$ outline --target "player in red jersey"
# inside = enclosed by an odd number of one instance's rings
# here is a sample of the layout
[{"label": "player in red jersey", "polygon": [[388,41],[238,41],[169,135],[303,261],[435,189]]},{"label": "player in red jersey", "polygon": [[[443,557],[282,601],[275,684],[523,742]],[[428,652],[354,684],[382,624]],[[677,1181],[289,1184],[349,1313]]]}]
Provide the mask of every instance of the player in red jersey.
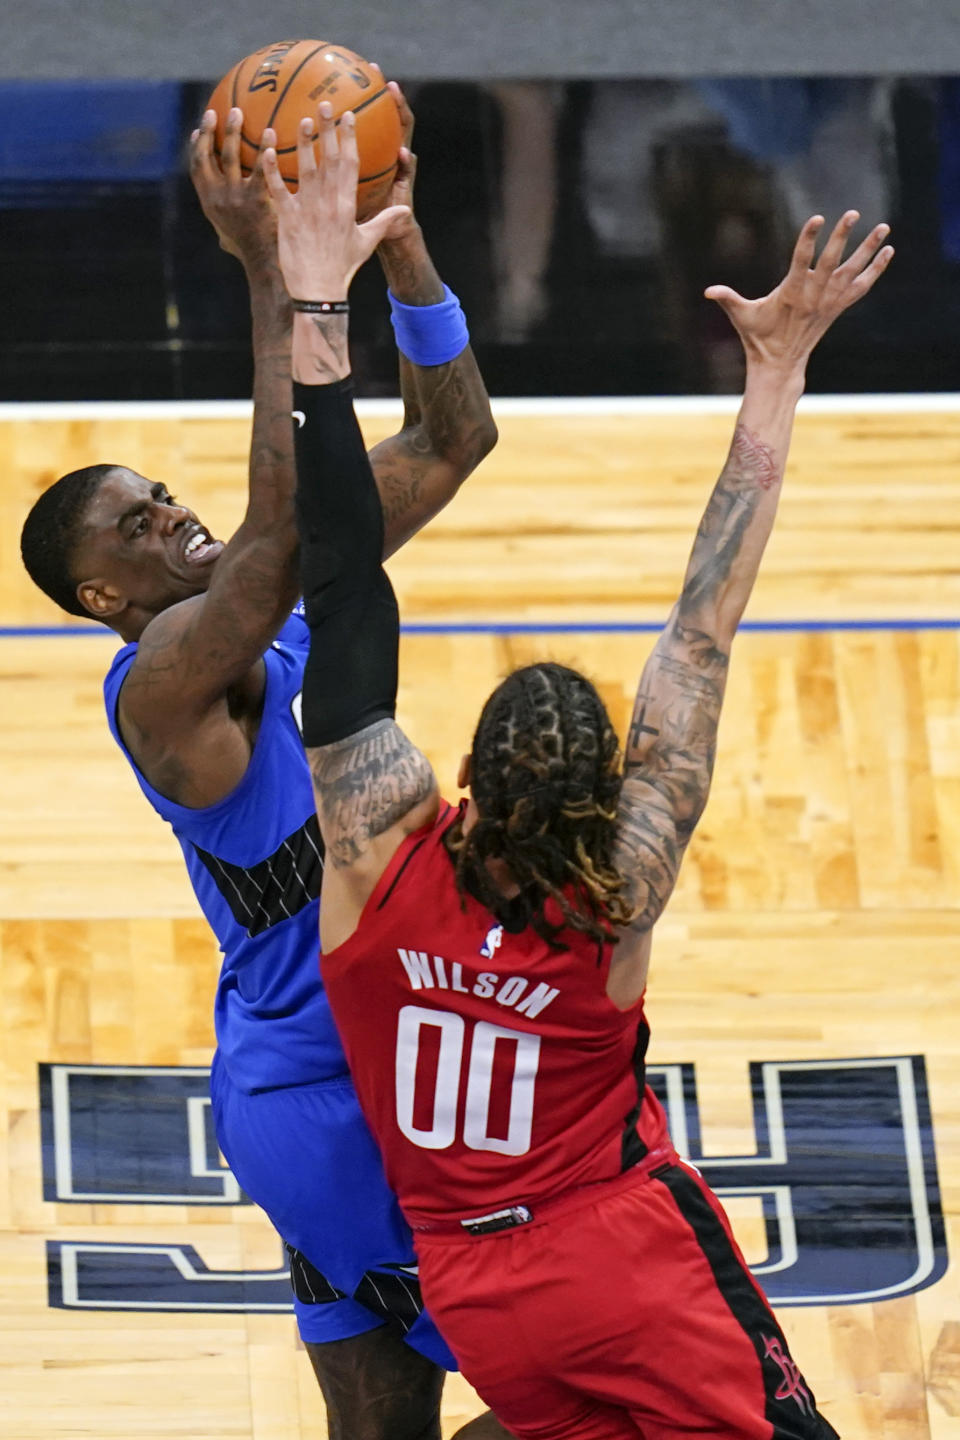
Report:
[{"label": "player in red jersey", "polygon": [[[395,724],[398,621],[395,597],[380,564],[382,517],[351,406],[341,387],[318,384],[327,340],[306,315],[295,320],[298,505],[305,607],[315,642],[304,679],[303,726],[327,856],[321,911],[323,974],[363,1107],[383,1151],[387,1174],[416,1233],[422,1292],[468,1377],[510,1430],[529,1439],[709,1436],[743,1440],[822,1440],[832,1436],[709,1187],[673,1152],[661,1108],[643,1081],[647,1028],[642,1014],[652,926],[663,910],[708,792],[729,652],[772,525],[808,355],[835,318],[870,289],[893,255],[881,225],[844,261],[844,245],[858,215],[846,213],[813,263],[820,216],[803,226],[787,278],[768,297],[751,302],[720,286],[706,292],[727,311],[745,346],[748,378],[731,449],[696,536],[681,596],[641,676],[624,762],[600,697],[584,676],[555,664],[534,665],[509,676],[487,700],[459,780],[472,794],[457,810],[441,801],[430,764]],[[323,254],[311,216],[315,161],[302,143],[300,193],[289,196],[269,155],[265,164],[279,215],[281,263],[290,293],[313,302],[342,302],[347,278]]]}]

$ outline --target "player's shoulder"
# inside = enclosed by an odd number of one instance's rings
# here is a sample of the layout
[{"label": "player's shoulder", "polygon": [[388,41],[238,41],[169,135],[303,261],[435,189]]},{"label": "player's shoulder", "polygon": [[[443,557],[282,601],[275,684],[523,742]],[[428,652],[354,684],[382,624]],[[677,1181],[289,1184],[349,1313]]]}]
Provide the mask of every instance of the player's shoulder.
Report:
[{"label": "player's shoulder", "polygon": [[133,641],[126,643],[117,650],[112,659],[104,680],[104,690],[108,693],[111,689],[115,689],[122,683],[134,662],[138,647],[138,642]]},{"label": "player's shoulder", "polygon": [[105,687],[125,725],[135,722],[142,726],[168,717],[175,708],[175,688],[182,663],[179,643],[190,620],[188,608],[198,596],[166,608],[152,619],[134,642],[130,642],[118,652],[108,673]]},{"label": "player's shoulder", "polygon": [[186,725],[193,734],[198,723],[248,726],[256,721],[262,710],[266,671],[263,657],[255,661],[246,672],[219,693],[197,692],[195,667],[184,639],[205,597],[196,595],[163,610],[148,623],[127,656],[119,660],[124,672],[117,677],[117,709],[125,727],[131,725],[158,738],[183,734]]},{"label": "player's shoulder", "polygon": [[465,807],[465,802],[455,805],[441,796],[436,796],[436,812],[433,818],[412,834],[408,839],[421,840],[426,854],[442,854],[449,858],[448,839],[461,816]]},{"label": "player's shoulder", "polygon": [[167,607],[152,618],[138,637],[131,669],[135,672],[141,672],[161,666],[166,670],[177,665],[178,653],[183,636],[193,622],[204,599],[204,595],[195,595]]},{"label": "player's shoulder", "polygon": [[408,863],[418,856],[419,863],[428,865],[436,863],[438,857],[442,857],[450,863],[451,857],[448,845],[448,838],[463,808],[456,806],[435,794],[433,799],[437,809],[425,822],[407,834],[401,843],[397,856]]},{"label": "player's shoulder", "polygon": [[432,898],[436,901],[445,880],[449,880],[450,885],[455,885],[455,862],[448,846],[448,837],[462,809],[438,797],[436,814],[421,825],[404,836],[379,878],[372,897],[376,910],[383,910],[389,900],[394,902],[390,909],[395,909],[397,900],[413,898],[415,904],[424,892],[423,885],[428,885]]}]

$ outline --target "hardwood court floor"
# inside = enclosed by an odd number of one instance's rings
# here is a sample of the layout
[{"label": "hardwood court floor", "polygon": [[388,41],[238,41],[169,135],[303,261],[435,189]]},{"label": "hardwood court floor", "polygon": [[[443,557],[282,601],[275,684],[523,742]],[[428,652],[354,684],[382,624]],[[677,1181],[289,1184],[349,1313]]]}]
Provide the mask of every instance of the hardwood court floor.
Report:
[{"label": "hardwood court floor", "polygon": [[[99,685],[115,644],[107,637],[0,638],[0,962],[4,1163],[0,1163],[0,1434],[8,1440],[64,1437],[321,1440],[322,1408],[290,1317],[81,1311],[47,1306],[46,1241],[192,1244],[210,1269],[267,1271],[277,1265],[277,1245],[252,1208],[43,1200],[37,1063],[200,1067],[209,1061],[216,952],[182,876],[178,849],[146,805],[105,731]],[[837,627],[742,634],[735,650],[713,795],[656,943],[649,1002],[655,1064],[695,1062],[705,1155],[749,1155],[756,1147],[747,1062],[925,1055],[948,1246],[960,1245],[960,630],[944,628],[850,630]],[[437,524],[393,563],[408,620],[662,620],[678,586],[693,528],[723,456],[732,421],[723,415],[505,416],[496,453]],[[800,421],[780,522],[751,619],[960,618],[960,414],[810,414]],[[960,1440],[960,1291],[953,1269],[928,1289],[875,1303],[784,1308],[779,1316],[825,1412],[847,1440]],[[5,477],[0,533],[0,624],[41,625],[61,619],[20,577],[14,543],[30,494],[71,466],[114,457],[170,483],[216,528],[237,520],[247,434],[243,420],[151,419],[0,421]],[[621,729],[651,634],[408,634],[403,649],[401,715],[449,786],[481,701],[503,671],[545,652],[586,669],[597,681]],[[744,1195],[728,1203],[748,1257],[762,1263],[767,1247],[757,1200]],[[458,1379],[447,1389],[447,1434],[477,1405]],[[365,424],[371,440],[391,428],[377,416]]]}]

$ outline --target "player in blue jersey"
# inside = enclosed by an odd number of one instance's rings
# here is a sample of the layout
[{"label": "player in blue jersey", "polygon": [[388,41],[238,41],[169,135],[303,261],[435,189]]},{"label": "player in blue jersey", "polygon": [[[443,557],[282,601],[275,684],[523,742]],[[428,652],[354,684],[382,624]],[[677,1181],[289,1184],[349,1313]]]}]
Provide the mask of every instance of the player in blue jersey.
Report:
[{"label": "player in blue jersey", "polygon": [[[240,111],[232,111],[221,163],[213,156],[211,111],[192,141],[192,174],[204,211],[247,272],[252,303],[255,388],[248,505],[240,527],[225,546],[161,483],[112,463],[64,476],[37,501],[22,531],[23,560],[35,581],[70,613],[100,619],[124,640],[103,687],[110,727],[153,807],[174,827],[195,889],[224,954],[215,1005],[217,1043],[211,1085],[218,1140],[242,1188],[265,1209],[289,1248],[298,1323],[328,1406],[331,1440],[428,1440],[439,1435],[439,1390],[452,1358],[420,1303],[412,1243],[360,1113],[318,974],[316,951],[322,858],[311,783],[297,723],[309,632],[294,607],[298,591],[291,377],[291,307],[277,264],[275,217],[259,172],[244,180],[239,168]],[[390,287],[405,410],[402,430],[370,451],[385,517],[385,553],[395,550],[443,506],[495,441],[496,433],[461,311],[436,274],[410,207],[414,161],[405,147],[390,208],[358,228],[355,222],[356,149],[349,123],[341,160],[332,119],[323,115],[323,141],[329,152],[326,243],[347,260],[350,274],[377,248]],[[331,365],[346,356],[345,316],[318,317],[331,330]],[[505,1435],[490,1415],[465,1428],[471,1440]]]}]

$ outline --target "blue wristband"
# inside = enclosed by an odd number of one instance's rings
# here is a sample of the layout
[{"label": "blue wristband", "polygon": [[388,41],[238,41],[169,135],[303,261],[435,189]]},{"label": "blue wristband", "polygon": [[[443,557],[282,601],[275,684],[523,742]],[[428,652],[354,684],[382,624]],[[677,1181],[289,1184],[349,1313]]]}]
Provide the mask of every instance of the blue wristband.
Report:
[{"label": "blue wristband", "polygon": [[432,305],[422,306],[408,305],[401,302],[390,292],[391,320],[394,329],[397,347],[404,356],[413,363],[422,366],[438,366],[456,358],[469,343],[469,334],[465,318],[457,297],[444,285],[445,300]]}]

